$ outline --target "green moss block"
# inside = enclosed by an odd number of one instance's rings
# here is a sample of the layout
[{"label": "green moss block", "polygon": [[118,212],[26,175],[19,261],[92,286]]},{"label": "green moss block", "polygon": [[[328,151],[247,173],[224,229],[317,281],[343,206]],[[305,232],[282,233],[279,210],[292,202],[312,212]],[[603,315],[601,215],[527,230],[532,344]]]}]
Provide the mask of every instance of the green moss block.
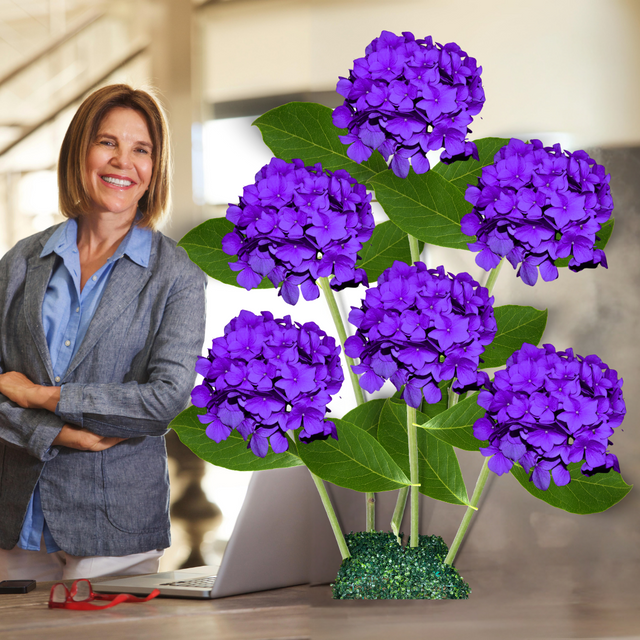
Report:
[{"label": "green moss block", "polygon": [[342,562],[335,582],[332,586],[334,599],[467,599],[471,591],[454,567],[443,563],[449,549],[440,536],[419,536],[419,547],[414,548],[401,546],[393,533],[375,532],[353,532],[345,536],[351,556]]}]

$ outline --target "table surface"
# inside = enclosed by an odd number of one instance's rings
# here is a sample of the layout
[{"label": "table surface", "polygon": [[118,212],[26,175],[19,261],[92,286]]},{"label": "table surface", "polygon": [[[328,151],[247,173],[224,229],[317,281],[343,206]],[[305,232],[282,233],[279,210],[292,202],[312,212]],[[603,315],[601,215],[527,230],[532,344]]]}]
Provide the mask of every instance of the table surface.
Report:
[{"label": "table surface", "polygon": [[518,576],[512,573],[470,572],[465,577],[474,589],[469,601],[337,601],[332,599],[330,586],[301,586],[212,600],[159,598],[144,604],[122,604],[104,611],[92,612],[47,609],[50,583],[42,583],[30,594],[0,595],[0,639],[46,638],[79,638],[124,640],[146,638],[194,638],[247,640],[260,639],[296,640],[306,638],[364,640],[388,639],[489,640],[586,638],[640,640],[640,601],[636,566],[621,571],[620,588],[598,588],[598,581],[576,581],[576,576],[551,572],[545,581],[538,575]]}]

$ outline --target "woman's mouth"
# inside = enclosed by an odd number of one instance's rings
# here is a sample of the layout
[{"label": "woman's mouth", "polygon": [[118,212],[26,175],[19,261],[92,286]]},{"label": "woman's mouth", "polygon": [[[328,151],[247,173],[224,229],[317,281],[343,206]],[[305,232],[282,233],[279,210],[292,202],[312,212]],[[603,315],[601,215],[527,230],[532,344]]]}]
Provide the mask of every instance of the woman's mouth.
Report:
[{"label": "woman's mouth", "polygon": [[101,179],[108,184],[118,187],[127,187],[131,186],[136,183],[132,181],[127,179],[112,177],[114,176],[101,176]]}]

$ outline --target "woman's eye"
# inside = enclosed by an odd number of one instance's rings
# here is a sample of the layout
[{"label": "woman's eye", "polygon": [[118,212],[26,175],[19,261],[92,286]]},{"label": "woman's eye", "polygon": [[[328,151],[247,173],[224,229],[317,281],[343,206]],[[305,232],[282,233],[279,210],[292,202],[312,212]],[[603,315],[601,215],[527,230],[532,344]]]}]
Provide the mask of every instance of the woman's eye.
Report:
[{"label": "woman's eye", "polygon": [[99,144],[107,146],[113,146],[114,144],[115,143],[111,140],[103,140],[99,142]]},{"label": "woman's eye", "polygon": [[143,154],[149,154],[149,153],[148,149],[142,148],[140,148],[136,150],[136,151]]}]

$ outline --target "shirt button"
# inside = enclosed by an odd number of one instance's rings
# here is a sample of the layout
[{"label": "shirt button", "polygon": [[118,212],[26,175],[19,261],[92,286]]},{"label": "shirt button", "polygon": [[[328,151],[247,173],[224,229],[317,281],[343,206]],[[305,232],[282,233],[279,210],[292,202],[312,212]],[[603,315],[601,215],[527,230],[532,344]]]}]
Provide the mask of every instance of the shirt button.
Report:
[{"label": "shirt button", "polygon": [[95,274],[93,277],[92,275],[92,280],[95,281],[97,280],[97,276]]},{"label": "shirt button", "polygon": [[77,307],[75,311],[76,311],[77,314],[80,310],[80,307]]},{"label": "shirt button", "polygon": [[60,382],[61,379],[60,376],[56,376],[54,379],[55,382]]},{"label": "shirt button", "polygon": [[65,342],[65,346],[69,347],[71,343],[70,340],[66,340]]}]

